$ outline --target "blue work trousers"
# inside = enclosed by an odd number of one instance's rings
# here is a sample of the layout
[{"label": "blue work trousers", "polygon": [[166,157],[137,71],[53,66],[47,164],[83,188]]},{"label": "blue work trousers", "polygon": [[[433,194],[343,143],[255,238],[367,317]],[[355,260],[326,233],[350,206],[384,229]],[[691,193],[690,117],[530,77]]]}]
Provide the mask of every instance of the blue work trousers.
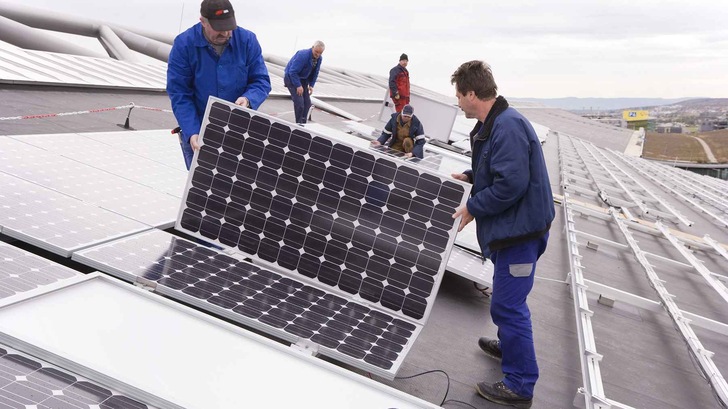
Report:
[{"label": "blue work trousers", "polygon": [[537,259],[545,252],[548,239],[548,232],[543,237],[492,252],[490,258],[494,265],[493,290],[491,301],[491,315],[493,322],[498,328],[498,336],[502,353],[502,370],[505,376],[503,381],[507,387],[520,396],[531,398],[539,373],[534,346],[530,311],[527,304],[527,297],[533,286]]},{"label": "blue work trousers", "polygon": [[307,121],[308,112],[311,106],[311,102],[308,87],[308,82],[303,80],[302,79],[301,84],[303,88],[303,95],[301,96],[297,95],[297,87],[291,86],[287,87],[291,95],[294,107],[295,122],[298,124],[305,124]]}]

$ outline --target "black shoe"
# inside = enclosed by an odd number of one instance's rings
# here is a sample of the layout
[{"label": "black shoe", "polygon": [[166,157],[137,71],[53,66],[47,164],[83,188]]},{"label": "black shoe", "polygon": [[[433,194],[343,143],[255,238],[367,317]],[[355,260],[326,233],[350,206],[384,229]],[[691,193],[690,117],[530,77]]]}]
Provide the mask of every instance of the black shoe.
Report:
[{"label": "black shoe", "polygon": [[498,360],[502,359],[502,354],[499,341],[494,339],[492,339],[485,337],[481,337],[478,341],[479,346],[488,356]]},{"label": "black shoe", "polygon": [[501,381],[491,385],[482,381],[476,385],[476,389],[479,395],[488,400],[499,404],[512,406],[521,409],[530,409],[532,404],[532,399],[523,397],[513,392]]}]

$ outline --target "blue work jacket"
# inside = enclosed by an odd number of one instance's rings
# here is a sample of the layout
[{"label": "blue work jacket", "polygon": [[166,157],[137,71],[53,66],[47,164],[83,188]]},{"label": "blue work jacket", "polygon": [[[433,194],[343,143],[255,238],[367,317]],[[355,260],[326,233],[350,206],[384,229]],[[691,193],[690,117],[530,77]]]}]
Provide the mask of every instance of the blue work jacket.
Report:
[{"label": "blue work jacket", "polygon": [[284,73],[284,85],[287,87],[292,87],[296,88],[301,86],[301,81],[303,80],[307,81],[308,86],[314,87],[316,81],[323,61],[323,55],[319,56],[315,69],[313,67],[313,50],[311,48],[297,51],[287,64]]},{"label": "blue work jacket", "polygon": [[471,134],[474,141],[472,153],[472,169],[466,172],[473,183],[471,195],[467,202],[468,211],[475,218],[478,240],[484,257],[489,257],[492,251],[540,237],[547,232],[555,215],[552,193],[549,179],[540,142],[530,122],[514,109],[509,107],[495,118],[490,136],[484,139],[482,134],[485,128],[480,121]]},{"label": "blue work jacket", "polygon": [[[411,123],[409,131],[409,137],[413,139],[414,144],[412,154],[418,158],[422,159],[424,156],[424,147],[425,143],[424,128],[419,119],[414,114],[411,119]],[[393,113],[390,118],[378,140],[383,146],[391,137],[391,140],[387,146],[393,145],[396,141],[396,134],[401,123],[399,119],[400,113]]]},{"label": "blue work jacket", "polygon": [[263,59],[261,47],[254,33],[239,27],[232,31],[232,36],[221,56],[217,55],[214,49],[204,37],[202,24],[198,23],[176,37],[168,59],[167,82],[167,90],[174,114],[181,128],[184,141],[188,142],[192,135],[200,133],[201,125],[209,96],[214,96],[232,102],[243,96],[249,100],[251,109],[257,109],[264,101],[271,90],[271,83],[267,68]]}]

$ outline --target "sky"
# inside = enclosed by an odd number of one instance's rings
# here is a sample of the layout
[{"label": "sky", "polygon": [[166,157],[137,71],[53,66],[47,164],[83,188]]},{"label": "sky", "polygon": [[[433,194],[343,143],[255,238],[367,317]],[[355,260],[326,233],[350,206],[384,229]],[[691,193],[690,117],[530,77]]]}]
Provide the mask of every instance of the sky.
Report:
[{"label": "sky", "polygon": [[[724,0],[661,0],[621,1],[512,0],[503,2],[451,0],[390,1],[372,0],[352,2],[328,0],[313,1],[291,0],[232,0],[239,26],[255,32],[265,53],[289,58],[297,49],[309,48],[315,40],[325,41],[324,65],[387,76],[403,52],[408,54],[411,82],[449,96],[455,93],[449,77],[461,63],[476,59],[490,63],[501,95],[524,98],[597,97],[606,98],[644,97],[661,98],[705,97],[728,98],[728,3]],[[19,4],[162,33],[175,34],[198,22],[200,0],[0,0],[6,3]]]}]

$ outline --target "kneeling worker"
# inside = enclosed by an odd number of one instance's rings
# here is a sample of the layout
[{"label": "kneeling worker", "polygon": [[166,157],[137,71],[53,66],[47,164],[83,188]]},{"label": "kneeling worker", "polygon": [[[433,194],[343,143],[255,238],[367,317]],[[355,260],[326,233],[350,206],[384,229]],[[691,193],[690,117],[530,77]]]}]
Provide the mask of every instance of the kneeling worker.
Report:
[{"label": "kneeling worker", "polygon": [[414,114],[414,108],[410,105],[405,105],[401,113],[394,113],[389,121],[386,125],[381,135],[378,139],[371,142],[372,146],[379,146],[385,144],[391,137],[390,148],[399,151],[404,152],[406,157],[410,158],[412,157],[423,158],[424,152],[425,139],[423,125]]}]

